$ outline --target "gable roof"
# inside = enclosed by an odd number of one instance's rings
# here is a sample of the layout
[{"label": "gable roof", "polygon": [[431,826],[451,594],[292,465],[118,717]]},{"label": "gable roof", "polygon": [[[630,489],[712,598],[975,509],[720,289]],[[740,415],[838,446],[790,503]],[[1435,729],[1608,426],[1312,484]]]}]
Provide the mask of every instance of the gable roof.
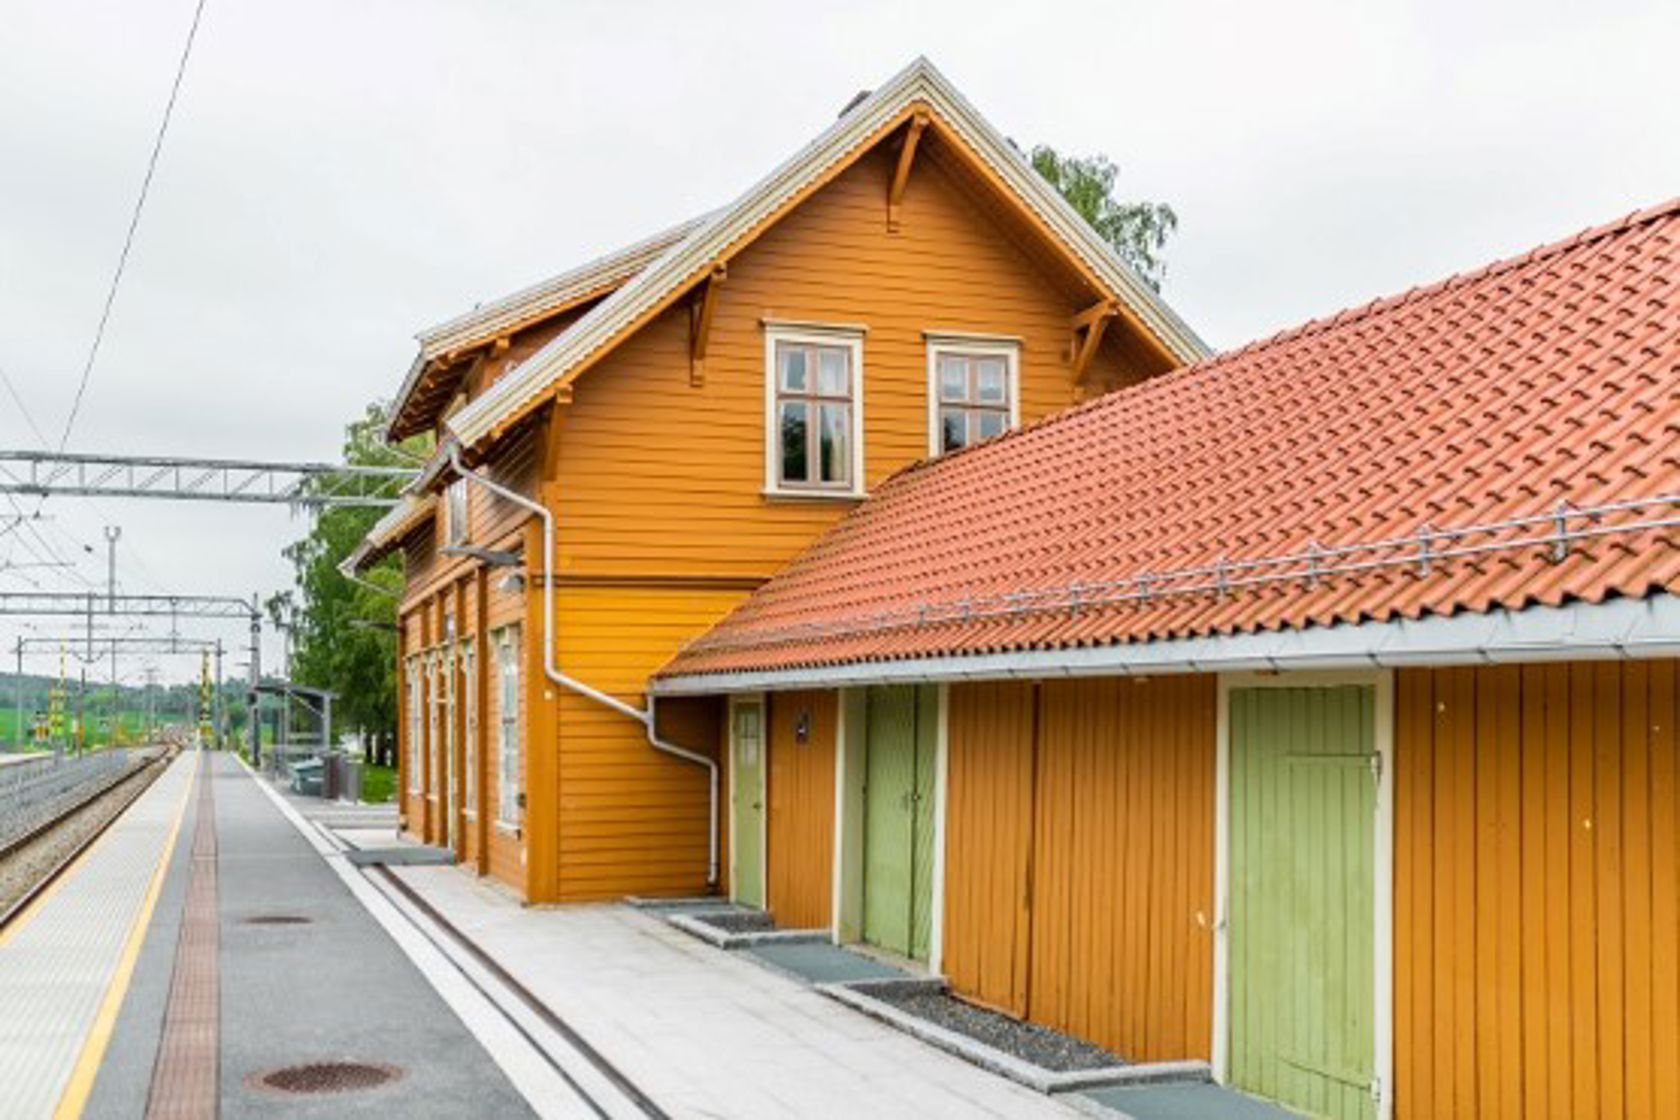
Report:
[{"label": "gable roof", "polygon": [[511,294],[477,306],[473,310],[422,331],[416,336],[419,350],[395,398],[386,433],[393,442],[431,425],[429,419],[416,417],[416,393],[425,375],[435,362],[484,345],[610,293],[704,223],[711,215],[701,215]]},{"label": "gable roof", "polygon": [[1018,150],[982,117],[931,63],[920,57],[878,89],[855,104],[818,137],[731,204],[712,214],[609,297],[448,421],[450,427],[470,449],[542,404],[630,333],[666,307],[788,209],[898,127],[917,109],[926,109],[933,123],[966,147],[1074,261],[1119,302],[1123,313],[1178,362],[1192,362],[1208,352],[1197,336],[1029,164]]},{"label": "gable roof", "polygon": [[666,678],[1091,647],[1643,597],[1680,584],[1680,199],[1482,270],[1355,309],[1092,401],[1041,423],[902,472],[660,672]]}]

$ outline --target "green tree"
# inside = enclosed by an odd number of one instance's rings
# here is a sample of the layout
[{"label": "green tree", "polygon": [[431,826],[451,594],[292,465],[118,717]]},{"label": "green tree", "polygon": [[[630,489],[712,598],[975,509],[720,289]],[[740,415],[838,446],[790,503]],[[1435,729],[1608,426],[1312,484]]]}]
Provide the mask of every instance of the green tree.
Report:
[{"label": "green tree", "polygon": [[1178,219],[1170,204],[1120,201],[1113,196],[1119,168],[1102,153],[1086,157],[1063,156],[1045,144],[1032,148],[1028,158],[1036,171],[1047,180],[1134,269],[1152,289],[1158,290],[1166,272],[1162,251],[1170,235],[1176,231]]},{"label": "green tree", "polygon": [[[391,761],[396,725],[396,605],[404,583],[398,558],[390,557],[364,574],[365,580],[383,591],[346,580],[337,568],[379,519],[379,509],[325,508],[315,518],[308,534],[283,550],[295,570],[295,587],[268,600],[270,618],[290,628],[292,647],[291,676],[298,683],[331,690],[339,695],[334,704],[335,725],[358,733],[369,761]],[[418,437],[392,448],[382,438],[390,406],[375,401],[346,430],[343,461],[352,465],[410,465],[430,452],[430,437]]]}]

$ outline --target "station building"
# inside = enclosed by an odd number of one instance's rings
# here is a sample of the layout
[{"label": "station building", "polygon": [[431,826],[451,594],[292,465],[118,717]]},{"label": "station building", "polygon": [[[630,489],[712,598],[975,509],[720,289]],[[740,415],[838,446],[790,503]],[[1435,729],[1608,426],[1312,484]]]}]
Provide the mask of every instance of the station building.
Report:
[{"label": "station building", "polygon": [[849,108],[830,129],[729,207],[428,332],[396,404],[391,437],[435,431],[440,449],[407,502],[382,522],[350,563],[402,551],[402,810],[406,829],[536,903],[713,892],[924,964],[968,998],[1094,1040],[1135,1061],[1207,1059],[1225,1082],[1320,1116],[1680,1115],[1680,682],[1680,326],[1680,202],[1214,357],[931,66],[921,61]]}]

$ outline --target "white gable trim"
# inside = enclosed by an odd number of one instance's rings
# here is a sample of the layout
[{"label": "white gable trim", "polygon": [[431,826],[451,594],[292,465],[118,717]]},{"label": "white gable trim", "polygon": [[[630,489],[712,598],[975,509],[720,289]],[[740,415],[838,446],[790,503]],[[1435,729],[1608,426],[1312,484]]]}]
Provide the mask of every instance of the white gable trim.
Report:
[{"label": "white gable trim", "polygon": [[708,218],[693,232],[448,422],[450,427],[468,447],[478,444],[500,425],[533,405],[548,388],[616,339],[623,330],[672,295],[706,263],[713,261],[815,180],[847,157],[913,103],[926,103],[938,118],[976,153],[1126,305],[1181,362],[1189,363],[1207,355],[1208,348],[1112,249],[924,57],[917,59],[731,205]]}]

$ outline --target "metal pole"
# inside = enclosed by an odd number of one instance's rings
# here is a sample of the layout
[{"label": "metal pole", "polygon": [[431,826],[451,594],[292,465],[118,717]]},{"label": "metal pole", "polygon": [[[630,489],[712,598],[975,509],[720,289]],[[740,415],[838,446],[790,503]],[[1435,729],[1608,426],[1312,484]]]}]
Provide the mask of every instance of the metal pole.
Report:
[{"label": "metal pole", "polygon": [[86,703],[86,687],[87,671],[85,661],[80,668],[80,681],[77,706],[78,711],[76,755],[85,754],[87,750]]},{"label": "metal pole", "polygon": [[104,534],[108,544],[108,585],[109,607],[114,614],[116,605],[116,543],[120,539],[122,531],[120,526],[105,526]]},{"label": "metal pole", "polygon": [[250,620],[250,690],[248,699],[251,757],[252,767],[260,770],[261,736],[259,715],[260,655],[260,636],[261,626],[259,600],[257,595],[253,593]]},{"label": "metal pole", "polygon": [[213,745],[218,748],[222,745],[225,732],[223,685],[223,645],[221,639],[217,639],[215,650],[215,691],[213,697]]},{"label": "metal pole", "polygon": [[23,696],[23,640],[21,636],[17,639],[16,648],[16,662],[17,672],[15,684],[16,723],[14,733],[14,738],[17,742],[17,746],[21,749],[24,740],[23,731],[23,711],[24,707]]}]

